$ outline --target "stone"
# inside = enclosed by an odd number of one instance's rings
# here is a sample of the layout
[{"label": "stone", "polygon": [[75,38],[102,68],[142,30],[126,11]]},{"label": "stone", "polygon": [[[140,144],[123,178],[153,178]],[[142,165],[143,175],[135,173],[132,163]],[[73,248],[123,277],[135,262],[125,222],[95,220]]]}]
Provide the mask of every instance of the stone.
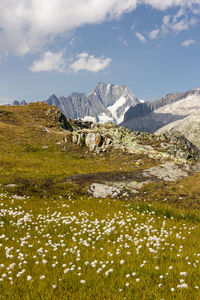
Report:
[{"label": "stone", "polygon": [[188,176],[188,173],[180,167],[170,162],[166,162],[166,163],[156,167],[153,167],[143,172],[143,176],[148,177],[149,177],[153,176],[165,181],[174,181]]},{"label": "stone", "polygon": [[148,183],[149,181],[142,182],[138,182],[134,181],[129,183],[128,182],[127,187],[132,189],[137,190],[141,189],[144,185]]},{"label": "stone", "polygon": [[50,132],[46,127],[43,127],[43,132],[51,133]]},{"label": "stone", "polygon": [[103,136],[98,133],[96,134],[95,143],[97,147],[101,147],[103,144],[104,139]]},{"label": "stone", "polygon": [[78,140],[78,134],[76,133],[77,134],[73,134],[72,137],[72,142],[75,144],[77,144]]},{"label": "stone", "polygon": [[82,146],[81,147],[85,145],[85,134],[82,132],[78,134],[77,146],[78,145]]},{"label": "stone", "polygon": [[85,143],[87,147],[88,147],[90,151],[94,151],[96,147],[96,134],[94,133],[88,133],[86,136]]},{"label": "stone", "polygon": [[18,200],[24,200],[27,199],[23,196],[13,195],[12,198]]},{"label": "stone", "polygon": [[10,188],[17,187],[19,185],[15,184],[9,184],[5,185],[6,188]]},{"label": "stone", "polygon": [[116,188],[117,187],[110,186],[103,184],[96,183],[92,183],[88,191],[93,197],[98,198],[102,198],[113,197],[111,198],[117,197],[120,193],[120,189]]},{"label": "stone", "polygon": [[200,163],[198,163],[193,167],[193,171],[196,173],[200,173]]},{"label": "stone", "polygon": [[104,137],[99,133],[92,132],[87,134],[85,140],[85,144],[90,150],[91,151],[100,150],[101,146],[102,148],[104,144]]}]

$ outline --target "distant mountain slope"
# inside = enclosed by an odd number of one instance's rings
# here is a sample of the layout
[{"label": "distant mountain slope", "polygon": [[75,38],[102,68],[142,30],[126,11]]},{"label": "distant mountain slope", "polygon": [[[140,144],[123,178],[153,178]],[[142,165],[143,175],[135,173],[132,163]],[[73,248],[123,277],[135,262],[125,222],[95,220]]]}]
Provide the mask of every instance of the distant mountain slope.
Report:
[{"label": "distant mountain slope", "polygon": [[182,135],[183,135],[196,146],[200,149],[200,114],[192,114],[181,120],[179,120],[171,123],[161,128],[158,131],[154,132],[158,135],[167,132],[171,133],[178,132]]},{"label": "distant mountain slope", "polygon": [[118,124],[123,121],[125,112],[132,106],[134,106],[140,102],[127,86],[115,85],[112,84],[98,83],[97,87],[90,92],[87,97],[85,93],[73,93],[69,96],[67,98],[63,97],[57,98],[54,94],[47,100],[45,102],[50,105],[54,105],[60,109],[64,113],[67,118],[77,119],[78,118],[99,122],[113,121]]},{"label": "distant mountain slope", "polygon": [[14,100],[11,104],[11,105],[16,106],[22,106],[27,105],[27,102],[24,100],[23,100],[20,102],[16,100]]},{"label": "distant mountain slope", "polygon": [[122,125],[129,128],[140,131],[145,131],[153,133],[162,127],[175,121],[183,119],[189,115],[194,114],[200,114],[200,89],[192,90],[185,93],[181,93],[169,94],[159,100],[152,102],[141,103],[136,105],[135,107],[132,107],[125,113],[124,120],[121,124]]}]

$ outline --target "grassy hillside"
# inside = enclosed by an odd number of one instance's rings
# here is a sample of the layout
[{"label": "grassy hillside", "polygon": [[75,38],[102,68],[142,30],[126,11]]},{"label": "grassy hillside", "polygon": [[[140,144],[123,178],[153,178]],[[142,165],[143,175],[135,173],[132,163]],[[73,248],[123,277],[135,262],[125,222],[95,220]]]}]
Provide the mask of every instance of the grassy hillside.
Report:
[{"label": "grassy hillside", "polygon": [[[129,176],[132,171],[146,169],[159,164],[159,160],[151,159],[140,154],[130,154],[112,149],[100,155],[88,151],[87,147],[81,147],[71,143],[70,133],[62,129],[54,115],[48,115],[48,106],[44,104],[32,104],[27,106],[13,107],[0,106],[0,279],[0,299],[125,299],[186,299],[199,299],[200,278],[199,273],[200,240],[199,235],[200,173],[175,182],[163,182],[146,185],[134,196],[127,196],[121,199],[94,199],[86,193],[88,184],[92,182],[92,176],[102,182],[107,178]],[[83,177],[79,181],[71,180],[73,174],[95,174]],[[66,137],[67,143],[61,141]]]}]

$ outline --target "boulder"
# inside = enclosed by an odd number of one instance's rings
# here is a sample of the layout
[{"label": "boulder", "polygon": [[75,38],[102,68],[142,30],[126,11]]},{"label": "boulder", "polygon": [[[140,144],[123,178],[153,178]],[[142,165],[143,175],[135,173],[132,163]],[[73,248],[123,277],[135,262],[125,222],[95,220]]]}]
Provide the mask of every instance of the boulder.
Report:
[{"label": "boulder", "polygon": [[120,193],[120,189],[112,186],[110,186],[103,184],[96,183],[92,183],[88,191],[93,197],[98,198],[105,198],[110,197],[114,198],[118,196]]},{"label": "boulder", "polygon": [[81,147],[85,145],[85,134],[83,132],[79,132],[81,133],[78,133],[78,136],[77,145],[80,145]]},{"label": "boulder", "polygon": [[188,176],[188,175],[187,171],[171,162],[166,162],[166,163],[156,167],[153,167],[143,172],[143,176],[148,177],[148,178],[152,176],[156,177],[161,180],[168,181],[174,181]]},{"label": "boulder", "polygon": [[96,147],[96,134],[94,133],[88,133],[86,136],[85,143],[87,147],[88,147],[90,151],[94,151]]}]

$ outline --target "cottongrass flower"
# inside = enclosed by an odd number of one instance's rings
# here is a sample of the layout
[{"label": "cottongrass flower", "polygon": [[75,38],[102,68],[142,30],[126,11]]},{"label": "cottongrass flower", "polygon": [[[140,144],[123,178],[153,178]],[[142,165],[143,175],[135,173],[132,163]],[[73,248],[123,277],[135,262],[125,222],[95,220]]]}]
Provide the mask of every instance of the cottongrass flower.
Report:
[{"label": "cottongrass flower", "polygon": [[185,283],[181,283],[183,284],[177,285],[178,290],[179,289],[187,289],[188,287],[189,286]]},{"label": "cottongrass flower", "polygon": [[32,280],[32,276],[28,275],[27,278],[28,281],[31,281]]},{"label": "cottongrass flower", "polygon": [[81,285],[82,284],[85,284],[87,282],[84,280],[80,280]]},{"label": "cottongrass flower", "polygon": [[128,282],[124,285],[127,287],[131,284]]}]

